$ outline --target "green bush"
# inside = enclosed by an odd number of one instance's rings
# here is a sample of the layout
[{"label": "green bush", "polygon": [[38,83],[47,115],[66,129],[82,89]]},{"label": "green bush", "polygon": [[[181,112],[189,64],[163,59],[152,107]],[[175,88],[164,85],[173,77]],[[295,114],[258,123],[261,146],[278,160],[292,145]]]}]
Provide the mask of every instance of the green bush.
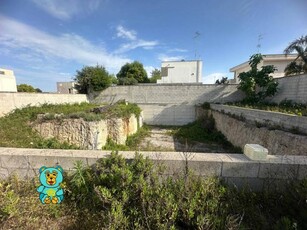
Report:
[{"label": "green bush", "polygon": [[65,182],[62,186],[65,192],[65,198],[61,205],[41,205],[36,190],[39,184],[37,180],[21,181],[13,177],[6,180],[0,180],[0,226],[4,229],[41,229],[52,226],[56,229],[290,229],[307,229],[307,179],[286,184],[284,190],[265,190],[261,192],[253,192],[247,187],[240,190],[227,186],[220,180],[214,177],[206,178],[194,175],[189,169],[187,173],[181,173],[171,176],[166,176],[162,166],[156,165],[136,152],[134,160],[126,160],[119,154],[114,152],[105,158],[101,159],[92,167],[84,166],[80,161],[76,162],[74,173],[70,175],[65,174]]}]

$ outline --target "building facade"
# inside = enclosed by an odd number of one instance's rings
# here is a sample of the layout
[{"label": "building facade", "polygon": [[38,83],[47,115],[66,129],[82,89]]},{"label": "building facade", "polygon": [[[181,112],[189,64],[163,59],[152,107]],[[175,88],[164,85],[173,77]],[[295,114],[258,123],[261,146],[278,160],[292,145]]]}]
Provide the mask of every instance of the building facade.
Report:
[{"label": "building facade", "polygon": [[17,92],[16,79],[14,75],[14,72],[11,70],[4,69],[0,68],[0,92]]},{"label": "building facade", "polygon": [[158,84],[169,83],[201,83],[202,81],[202,61],[198,60],[185,61],[183,60],[181,61],[165,61],[161,63],[161,79],[156,81]]},{"label": "building facade", "polygon": [[[258,69],[259,69],[263,66],[270,65],[274,65],[277,70],[272,74],[273,78],[277,78],[284,77],[284,70],[288,64],[296,59],[297,55],[293,54],[287,54],[289,55],[281,54],[270,54],[268,55],[263,55],[263,59],[259,65],[258,63]],[[245,72],[250,70],[249,61],[248,61],[241,64],[231,68],[230,71],[234,73],[234,79],[230,79],[230,83],[239,83],[239,81],[240,81],[238,77],[240,73]]]},{"label": "building facade", "polygon": [[72,81],[73,82],[57,82],[57,93],[62,94],[76,94],[79,92],[75,89],[75,85],[76,83]]}]

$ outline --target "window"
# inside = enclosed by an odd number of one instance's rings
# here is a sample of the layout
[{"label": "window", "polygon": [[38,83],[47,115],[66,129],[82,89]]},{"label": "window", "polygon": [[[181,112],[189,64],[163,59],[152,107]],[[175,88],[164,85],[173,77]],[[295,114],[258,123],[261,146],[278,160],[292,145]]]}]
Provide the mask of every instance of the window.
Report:
[{"label": "window", "polygon": [[168,67],[161,67],[161,76],[163,77],[164,76],[168,76]]}]

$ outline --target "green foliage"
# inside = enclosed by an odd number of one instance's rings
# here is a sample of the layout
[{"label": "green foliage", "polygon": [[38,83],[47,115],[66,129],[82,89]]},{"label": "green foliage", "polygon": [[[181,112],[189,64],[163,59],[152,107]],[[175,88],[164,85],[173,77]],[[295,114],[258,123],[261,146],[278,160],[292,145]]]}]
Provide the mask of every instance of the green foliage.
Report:
[{"label": "green foliage", "polygon": [[219,84],[217,85],[224,84],[229,84],[228,78],[227,77],[223,77],[219,80],[220,79],[216,80],[215,84]]},{"label": "green foliage", "polygon": [[43,91],[38,88],[35,89],[33,86],[26,84],[19,84],[21,85],[17,85],[17,91],[20,92],[39,92],[39,93]]},{"label": "green foliage", "polygon": [[210,109],[210,102],[205,102],[200,106],[204,109]]},{"label": "green foliage", "polygon": [[80,93],[88,93],[94,91],[100,91],[105,89],[110,86],[111,86],[113,80],[112,78],[104,67],[97,65],[95,66],[87,66],[83,67],[81,71],[78,70],[74,79],[76,81],[76,85],[75,87],[78,91]]},{"label": "green foliage", "polygon": [[284,50],[285,55],[295,52],[297,53],[297,57],[294,61],[287,65],[285,69],[285,74],[286,76],[291,75],[295,75],[300,74],[307,73],[307,35],[305,35],[294,41],[290,43],[288,47]]},{"label": "green foliage", "polygon": [[44,104],[41,106],[28,106],[24,108],[20,109],[16,109],[12,112],[4,117],[0,117],[0,146],[5,147],[33,148],[76,148],[76,146],[69,145],[66,143],[61,143],[55,139],[51,139],[45,140],[41,137],[34,131],[30,125],[30,123],[36,120],[39,113],[40,114],[49,113],[49,118],[54,117],[54,114],[63,114],[63,116],[81,111],[86,111],[96,106],[97,105],[92,104],[84,103],[77,104],[62,104],[58,105]]},{"label": "green foliage", "polygon": [[141,126],[136,133],[127,137],[127,139],[125,145],[121,145],[116,143],[108,137],[107,142],[103,149],[107,150],[118,151],[125,151],[138,150],[139,145],[144,138],[149,135],[149,127],[145,125]]},{"label": "green foliage", "polygon": [[135,61],[131,63],[127,63],[123,66],[122,66],[120,71],[118,72],[117,77],[120,85],[133,85],[139,83],[149,83],[149,78],[148,80],[147,74],[143,66],[143,64],[137,61]]},{"label": "green foliage", "polygon": [[225,185],[222,181],[215,177],[203,178],[192,173],[167,176],[161,167],[154,166],[153,162],[136,153],[134,160],[126,160],[119,153],[113,152],[108,156],[99,160],[91,167],[84,166],[81,161],[76,162],[73,175],[65,175],[65,181],[63,185],[65,193],[65,201],[60,205],[40,205],[36,189],[39,184],[37,180],[21,181],[14,177],[7,180],[0,180],[0,224],[3,229],[21,229],[25,227],[31,229],[43,229],[51,226],[55,229],[189,229],[307,229],[307,180],[288,182],[283,190],[276,189],[259,192],[253,192],[247,187],[239,190]]},{"label": "green foliage", "polygon": [[238,88],[243,91],[246,95],[245,102],[253,103],[262,102],[264,98],[269,97],[274,95],[277,91],[278,82],[274,80],[270,74],[273,73],[277,69],[272,65],[262,66],[261,71],[257,69],[258,64],[262,61],[263,58],[261,54],[255,54],[251,56],[249,63],[251,70],[244,72],[240,73],[238,77],[240,78],[240,83]]},{"label": "green foliage", "polygon": [[150,82],[151,83],[157,83],[157,80],[161,79],[161,70],[155,68],[151,73]]},{"label": "green foliage", "polygon": [[233,105],[247,108],[264,110],[268,111],[279,112],[283,113],[296,115],[301,116],[307,116],[307,105],[302,103],[297,103],[290,100],[284,99],[284,100],[279,103],[280,104],[273,103],[263,102],[255,104],[246,103],[242,102],[230,103],[226,103],[229,105]]},{"label": "green foliage", "polygon": [[49,139],[44,139],[38,135],[38,133],[33,130],[30,124],[38,119],[38,115],[40,115],[38,122],[42,122],[46,120],[55,120],[60,122],[64,119],[77,119],[81,118],[87,121],[97,121],[108,118],[120,117],[123,118],[129,118],[132,113],[138,118],[142,110],[137,105],[123,102],[120,102],[108,107],[108,110],[103,113],[97,113],[89,112],[98,105],[88,103],[72,104],[58,104],[60,105],[44,104],[41,106],[30,106],[20,109],[16,109],[7,116],[0,118],[0,146],[7,147],[39,148],[71,149],[76,149],[79,147],[63,142],[63,143],[53,138]]}]

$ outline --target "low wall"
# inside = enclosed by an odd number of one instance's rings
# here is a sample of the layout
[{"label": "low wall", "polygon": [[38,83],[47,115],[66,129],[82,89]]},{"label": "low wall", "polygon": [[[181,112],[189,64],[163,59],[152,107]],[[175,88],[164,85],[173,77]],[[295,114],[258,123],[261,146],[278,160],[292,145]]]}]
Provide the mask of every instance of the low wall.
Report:
[{"label": "low wall", "polygon": [[71,103],[75,103],[88,102],[88,100],[87,95],[83,94],[60,94],[38,93],[1,93],[0,91],[0,117],[3,116],[8,113],[17,108],[21,108],[30,105],[35,106],[33,105],[38,105],[46,103],[54,104]]},{"label": "low wall", "polygon": [[271,121],[279,120],[277,118],[283,114],[277,113],[269,113],[262,111],[249,111],[248,109],[244,109],[221,105],[211,105],[211,112],[215,120],[216,128],[223,133],[230,142],[234,145],[243,148],[247,143],[252,144],[258,144],[263,146],[269,150],[269,154],[274,155],[307,155],[307,136],[294,134],[276,129],[279,127],[273,128],[261,127],[261,123],[257,126],[255,122],[258,118],[265,124]]},{"label": "low wall", "polygon": [[[229,184],[240,187],[248,183],[254,190],[260,190],[265,186],[270,186],[274,187],[284,184],[285,180],[302,179],[307,176],[307,156],[268,156],[266,161],[253,161],[248,159],[245,155],[237,154],[192,153],[168,152],[142,152],[142,155],[152,160],[157,164],[163,163],[167,166],[166,175],[172,175],[184,171],[186,166],[186,162],[188,162],[188,167],[194,171],[198,175],[206,177],[211,176],[216,176],[222,178]],[[6,178],[12,174],[16,174],[23,178],[27,177],[29,178],[38,176],[38,171],[41,166],[53,166],[57,164],[61,165],[65,171],[69,171],[73,170],[75,161],[80,160],[86,165],[93,165],[99,158],[103,158],[109,155],[111,151],[67,150],[29,149],[5,148],[0,148],[0,178]],[[133,159],[135,152],[119,152],[127,159]]]},{"label": "low wall", "polygon": [[239,107],[215,104],[211,104],[210,106],[212,110],[219,111],[227,114],[228,113],[241,117],[244,117],[245,120],[252,122],[255,124],[257,123],[260,125],[272,127],[279,127],[286,130],[295,130],[301,133],[307,134],[307,116],[300,116],[275,112],[253,109]]}]

